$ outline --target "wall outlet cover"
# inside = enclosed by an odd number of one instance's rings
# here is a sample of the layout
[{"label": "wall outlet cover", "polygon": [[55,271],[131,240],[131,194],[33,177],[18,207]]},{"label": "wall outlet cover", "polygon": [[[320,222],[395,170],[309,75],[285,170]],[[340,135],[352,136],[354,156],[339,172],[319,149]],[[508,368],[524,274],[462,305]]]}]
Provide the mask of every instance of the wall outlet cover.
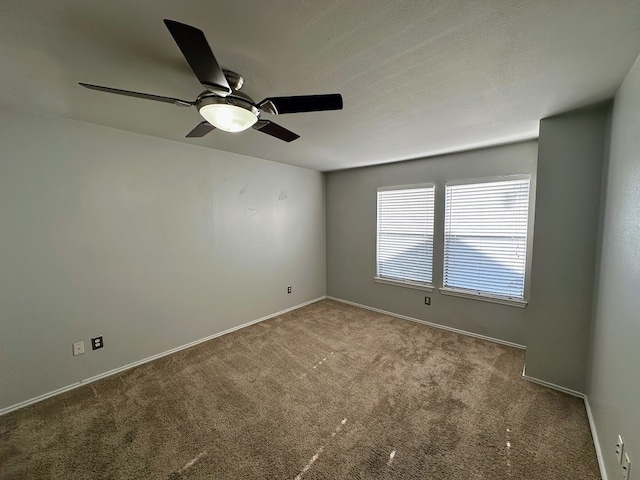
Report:
[{"label": "wall outlet cover", "polygon": [[623,479],[625,480],[629,480],[630,476],[630,474],[631,462],[629,457],[628,454],[624,454],[624,459],[622,464],[623,472]]},{"label": "wall outlet cover", "polygon": [[618,435],[616,447],[616,454],[618,461],[619,464],[622,464],[624,447],[624,443],[623,438],[619,435]]},{"label": "wall outlet cover", "polygon": [[80,355],[85,353],[84,342],[85,341],[81,341],[73,343],[73,356],[75,356]]},{"label": "wall outlet cover", "polygon": [[99,337],[92,338],[91,341],[92,346],[92,350],[103,348],[104,344],[103,343],[103,337],[101,336],[97,336]]}]

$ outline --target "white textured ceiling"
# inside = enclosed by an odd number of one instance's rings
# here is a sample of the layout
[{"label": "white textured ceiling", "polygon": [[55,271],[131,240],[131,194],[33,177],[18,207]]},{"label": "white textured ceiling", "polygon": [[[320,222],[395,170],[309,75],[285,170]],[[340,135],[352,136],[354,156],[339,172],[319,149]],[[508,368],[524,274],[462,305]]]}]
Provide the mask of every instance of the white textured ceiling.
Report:
[{"label": "white textured ceiling", "polygon": [[[540,118],[611,97],[640,51],[640,4],[639,0],[435,1],[341,0],[231,0],[113,0],[97,2],[82,0],[3,0],[0,4],[0,104],[6,108],[21,108],[324,171],[421,157],[444,152],[536,137]],[[257,101],[268,96],[341,92],[345,101],[343,111],[266,116],[302,136],[289,144],[252,130],[237,135],[216,131],[201,139],[183,138],[201,119],[196,110],[87,90],[76,85],[79,81],[193,100],[203,90],[162,22],[165,17],[202,28],[221,66],[241,73],[246,78],[243,90]]]}]

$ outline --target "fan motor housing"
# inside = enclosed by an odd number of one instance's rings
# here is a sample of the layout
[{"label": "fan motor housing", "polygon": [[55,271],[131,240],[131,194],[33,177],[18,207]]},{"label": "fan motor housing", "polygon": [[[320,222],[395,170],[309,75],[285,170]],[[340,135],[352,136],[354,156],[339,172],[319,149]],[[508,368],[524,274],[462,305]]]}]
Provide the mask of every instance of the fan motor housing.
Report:
[{"label": "fan motor housing", "polygon": [[234,105],[252,112],[258,119],[260,115],[260,110],[255,105],[250,97],[239,92],[235,91],[231,94],[225,97],[221,97],[211,92],[207,91],[199,95],[195,103],[196,108],[199,110],[206,105],[219,104]]},{"label": "fan motor housing", "polygon": [[225,97],[222,97],[208,90],[199,95],[195,102],[195,106],[199,111],[204,105],[219,104],[224,104],[237,106],[252,112],[258,119],[260,115],[260,110],[255,104],[252,98],[244,93],[239,91],[244,84],[244,79],[240,74],[223,68],[223,72],[233,92]]}]

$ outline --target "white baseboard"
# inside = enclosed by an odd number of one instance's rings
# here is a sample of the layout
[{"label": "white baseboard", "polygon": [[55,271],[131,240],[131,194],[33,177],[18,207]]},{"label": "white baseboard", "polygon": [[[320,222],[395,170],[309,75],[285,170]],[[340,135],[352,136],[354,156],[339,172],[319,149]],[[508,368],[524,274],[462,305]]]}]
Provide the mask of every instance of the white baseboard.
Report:
[{"label": "white baseboard", "polygon": [[57,395],[90,383],[132,368],[196,345],[215,338],[249,326],[283,314],[322,300],[328,297],[325,296],[317,298],[251,321],[212,335],[197,340],[189,343],[166,351],[123,366],[58,389],[4,408],[0,410],[0,416]]},{"label": "white baseboard", "polygon": [[439,324],[430,322],[412,317],[407,316],[357,303],[331,296],[327,296],[326,298],[332,300],[372,311],[379,313],[410,321],[436,328],[488,341],[520,349],[525,350],[525,346],[511,342],[470,332]]},{"label": "white baseboard", "polygon": [[601,475],[602,480],[608,480],[605,464],[603,456],[602,451],[598,437],[596,428],[591,409],[587,395],[584,395],[585,406],[592,436],[593,442],[595,447],[596,453]]},{"label": "white baseboard", "polygon": [[522,377],[526,380],[564,393],[580,398],[584,399],[585,397],[584,393],[580,392],[564,387],[542,380],[532,377],[526,375],[526,363],[523,368]]},{"label": "white baseboard", "polygon": [[601,448],[599,441],[595,424],[587,395],[583,393],[532,377],[526,375],[526,365],[523,369],[522,377],[526,380],[543,386],[549,388],[583,399],[588,419],[589,424],[598,462],[600,473],[602,480],[608,480]]},{"label": "white baseboard", "polygon": [[[583,393],[532,377],[526,376],[526,364],[523,368],[522,377],[528,381],[583,399],[587,413],[589,423],[593,441],[595,448],[602,480],[608,480],[603,459],[602,453],[590,407],[588,397]],[[433,327],[501,344],[521,349],[526,349],[525,346],[493,338],[422,320],[394,313],[331,296],[325,298],[365,309],[403,319],[427,325]]]},{"label": "white baseboard", "polygon": [[[399,318],[437,328],[525,350],[525,346],[449,327],[383,310],[330,296],[323,296],[280,311],[243,324],[152,356],[89,378],[85,380],[75,383],[5,408],[0,409],[0,416],[84,385],[129,369],[218,337],[294,310],[322,300],[328,299]],[[586,410],[601,474],[602,480],[608,480],[606,472],[602,453],[588,398],[585,394],[534,378],[526,375],[526,365],[521,376],[526,380],[584,399]]]}]

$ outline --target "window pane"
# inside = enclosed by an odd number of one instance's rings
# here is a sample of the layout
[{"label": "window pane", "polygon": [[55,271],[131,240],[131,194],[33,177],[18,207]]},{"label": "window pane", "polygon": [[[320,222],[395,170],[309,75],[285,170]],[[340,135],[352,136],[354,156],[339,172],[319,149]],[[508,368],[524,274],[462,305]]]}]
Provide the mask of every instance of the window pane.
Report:
[{"label": "window pane", "polygon": [[426,284],[431,284],[432,280],[434,187],[426,187],[378,191],[377,216],[377,277]]},{"label": "window pane", "polygon": [[447,185],[445,191],[444,287],[523,299],[526,259],[527,232],[530,179],[458,185]]}]

